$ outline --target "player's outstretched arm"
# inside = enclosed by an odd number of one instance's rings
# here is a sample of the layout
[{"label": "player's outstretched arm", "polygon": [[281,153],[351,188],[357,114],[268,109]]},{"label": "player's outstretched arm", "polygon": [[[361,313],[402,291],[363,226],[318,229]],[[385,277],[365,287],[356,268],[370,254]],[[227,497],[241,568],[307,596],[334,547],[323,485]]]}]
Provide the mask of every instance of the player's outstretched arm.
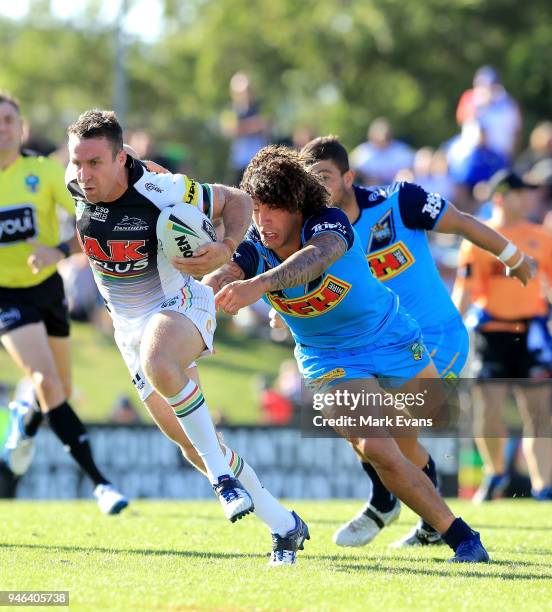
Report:
[{"label": "player's outstretched arm", "polygon": [[245,272],[234,262],[230,262],[211,273],[206,275],[202,278],[201,283],[211,287],[216,294],[221,289],[232,282],[245,279]]},{"label": "player's outstretched arm", "polygon": [[347,248],[345,241],[339,235],[329,232],[324,232],[313,237],[298,251],[285,260],[282,264],[249,280],[233,282],[222,288],[216,295],[216,305],[229,314],[235,314],[242,308],[258,301],[264,293],[286,289],[305,284],[319,277],[327,268],[344,254]]},{"label": "player's outstretched arm", "polygon": [[437,232],[460,235],[477,246],[488,251],[500,259],[506,266],[508,275],[517,278],[525,286],[533,274],[533,260],[519,249],[500,233],[469,214],[460,211],[450,202],[434,228]]}]

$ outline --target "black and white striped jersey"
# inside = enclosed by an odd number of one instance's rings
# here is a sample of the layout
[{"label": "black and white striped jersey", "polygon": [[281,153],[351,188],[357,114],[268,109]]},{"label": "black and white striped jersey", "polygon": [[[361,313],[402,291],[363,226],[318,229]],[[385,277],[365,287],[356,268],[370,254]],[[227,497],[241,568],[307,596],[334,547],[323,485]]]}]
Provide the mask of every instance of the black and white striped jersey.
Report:
[{"label": "black and white striped jersey", "polygon": [[193,281],[190,277],[176,270],[159,248],[156,233],[156,224],[160,211],[167,206],[183,201],[197,207],[210,218],[212,217],[212,189],[210,185],[200,183],[180,174],[161,174],[149,172],[142,163],[128,156],[129,187],[121,197],[111,202],[94,204],[87,201],[77,182],[75,166],[69,164],[66,173],[66,185],[75,201],[77,234],[83,250],[88,257],[98,288],[113,318],[115,324],[138,321],[157,311],[164,301],[176,295],[182,287]]}]

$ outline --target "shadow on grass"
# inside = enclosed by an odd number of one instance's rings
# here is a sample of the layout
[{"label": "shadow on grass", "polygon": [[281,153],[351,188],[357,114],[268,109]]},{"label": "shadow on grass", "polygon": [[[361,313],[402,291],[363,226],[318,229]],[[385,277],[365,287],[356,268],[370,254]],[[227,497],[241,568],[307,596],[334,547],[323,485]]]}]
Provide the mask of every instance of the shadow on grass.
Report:
[{"label": "shadow on grass", "polygon": [[[400,574],[419,575],[452,578],[470,578],[481,579],[498,578],[507,581],[532,580],[533,581],[550,581],[551,577],[537,573],[480,572],[471,570],[472,565],[462,565],[463,571],[458,573],[450,571],[434,569],[430,569],[425,567],[419,569],[415,568],[400,567],[385,565],[369,566],[358,564],[338,564],[335,569],[340,572],[356,572],[365,571],[395,575]],[[489,565],[483,567],[488,567],[498,564],[492,561]],[[438,561],[443,564],[443,560]]]},{"label": "shadow on grass", "polygon": [[[364,561],[368,564],[373,563],[377,564],[389,562],[424,563],[433,563],[441,565],[447,562],[447,560],[452,554],[451,550],[449,555],[442,558],[436,557],[405,556],[380,554],[369,556],[359,556],[351,555],[347,556],[338,554],[332,555],[322,555],[299,554],[302,559],[333,561],[338,565],[348,560],[359,561]],[[542,568],[542,564],[526,561],[514,561],[496,560],[492,559],[490,566],[498,566],[515,567],[519,566],[526,567],[537,567]],[[480,564],[482,568],[488,565]],[[541,572],[540,577],[546,577]],[[424,569],[419,569],[422,574]],[[369,569],[368,565],[364,569]],[[548,580],[552,577],[548,575]]]},{"label": "shadow on grass", "polygon": [[[358,557],[347,557],[339,554],[331,555],[312,555],[301,553],[300,560],[305,562],[310,561],[332,561],[337,572],[372,572],[390,574],[400,574],[423,575],[446,577],[497,578],[508,580],[551,580],[552,576],[542,574],[542,569],[537,573],[517,573],[478,571],[472,571],[473,565],[469,564],[461,566],[467,570],[459,573],[451,571],[452,567],[459,567],[446,564],[446,560],[442,558],[421,558],[413,559],[409,557],[380,555],[373,557],[363,557],[363,564]],[[201,552],[197,551],[153,549],[123,549],[99,547],[68,546],[32,544],[15,544],[5,543],[0,545],[0,549],[24,549],[41,550],[53,552],[125,554],[159,557],[168,557],[173,556],[208,560],[213,559],[267,559],[268,553]],[[477,567],[486,568],[498,566],[514,567],[518,566],[529,567],[542,567],[537,564],[529,562],[503,561],[493,561],[488,565],[481,564]],[[391,562],[404,562],[409,563],[414,562],[424,563],[423,567],[407,567],[387,564]],[[444,568],[427,568],[428,562]],[[354,562],[349,563],[349,559]]]},{"label": "shadow on grass", "polygon": [[506,525],[502,524],[500,525],[482,524],[476,523],[478,524],[472,524],[472,527],[476,529],[503,530],[528,531],[552,531],[552,526],[520,525],[519,524],[513,525]]},{"label": "shadow on grass", "polygon": [[77,553],[82,552],[88,553],[133,554],[151,556],[178,556],[192,558],[203,558],[207,559],[212,558],[224,559],[247,558],[267,558],[267,553],[242,553],[210,552],[206,553],[197,551],[175,550],[151,549],[125,549],[98,547],[66,546],[52,545],[28,544],[14,544],[4,543],[0,545],[0,550],[8,548],[18,549],[22,548],[38,550],[61,551]]}]

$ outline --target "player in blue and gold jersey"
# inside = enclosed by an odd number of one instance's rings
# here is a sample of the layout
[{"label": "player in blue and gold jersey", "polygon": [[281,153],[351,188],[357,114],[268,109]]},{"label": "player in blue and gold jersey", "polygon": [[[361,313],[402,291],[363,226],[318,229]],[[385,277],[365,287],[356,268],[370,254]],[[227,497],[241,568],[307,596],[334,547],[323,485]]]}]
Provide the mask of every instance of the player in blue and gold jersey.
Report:
[{"label": "player in blue and gold jersey", "polygon": [[[308,170],[297,153],[289,149],[271,146],[263,149],[255,156],[246,170],[241,187],[254,198],[253,227],[247,240],[240,244],[232,261],[203,280],[217,290],[216,304],[230,315],[261,298],[276,307],[289,327],[296,342],[295,356],[302,374],[307,381],[324,383],[326,387],[346,390],[347,381],[362,380],[373,386],[375,379],[395,377],[406,381],[439,376],[423,345],[419,325],[399,306],[397,296],[371,275],[360,241],[343,211],[328,207],[329,195],[317,175]],[[386,434],[360,438],[345,435],[361,455],[373,463],[381,479],[390,491],[434,526],[455,552],[454,561],[486,562],[489,558],[476,533],[459,518],[455,518],[424,473],[402,453],[394,439]]]},{"label": "player in blue and gold jersey", "polygon": [[[403,182],[384,187],[363,188],[354,184],[354,172],[350,170],[347,151],[335,136],[316,138],[304,147],[301,154],[310,168],[322,179],[331,196],[332,203],[344,211],[358,234],[373,277],[381,281],[398,295],[402,306],[415,318],[422,330],[424,344],[429,351],[441,378],[455,378],[459,376],[467,358],[468,348],[468,334],[435,265],[426,233],[432,230],[460,235],[499,256],[508,244],[507,240],[469,215],[464,215],[438,194],[429,193],[417,185]],[[335,533],[334,540],[340,546],[360,546],[368,543],[386,526],[398,517],[400,506],[380,480],[374,467],[369,462],[362,462],[363,468],[372,480],[373,491],[371,500],[358,514]],[[398,439],[400,447],[413,446],[409,453],[437,487],[436,467],[433,460],[414,437]],[[435,529],[422,520],[411,533],[396,544],[403,545],[440,544],[441,539]],[[512,266],[512,274],[525,284],[530,276],[529,259],[512,247],[506,262]]]}]

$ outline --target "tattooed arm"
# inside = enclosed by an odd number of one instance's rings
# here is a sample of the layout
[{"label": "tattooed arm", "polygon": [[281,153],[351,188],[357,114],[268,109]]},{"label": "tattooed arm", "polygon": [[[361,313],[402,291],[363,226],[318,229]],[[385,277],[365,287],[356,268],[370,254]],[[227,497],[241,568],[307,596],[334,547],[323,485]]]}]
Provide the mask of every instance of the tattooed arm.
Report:
[{"label": "tattooed arm", "polygon": [[312,237],[302,248],[276,267],[249,280],[233,282],[225,286],[217,293],[216,300],[217,306],[230,314],[236,314],[238,310],[257,301],[265,293],[299,286],[307,283],[321,276],[323,272],[346,252],[347,244],[340,236],[332,232],[324,232]]}]

